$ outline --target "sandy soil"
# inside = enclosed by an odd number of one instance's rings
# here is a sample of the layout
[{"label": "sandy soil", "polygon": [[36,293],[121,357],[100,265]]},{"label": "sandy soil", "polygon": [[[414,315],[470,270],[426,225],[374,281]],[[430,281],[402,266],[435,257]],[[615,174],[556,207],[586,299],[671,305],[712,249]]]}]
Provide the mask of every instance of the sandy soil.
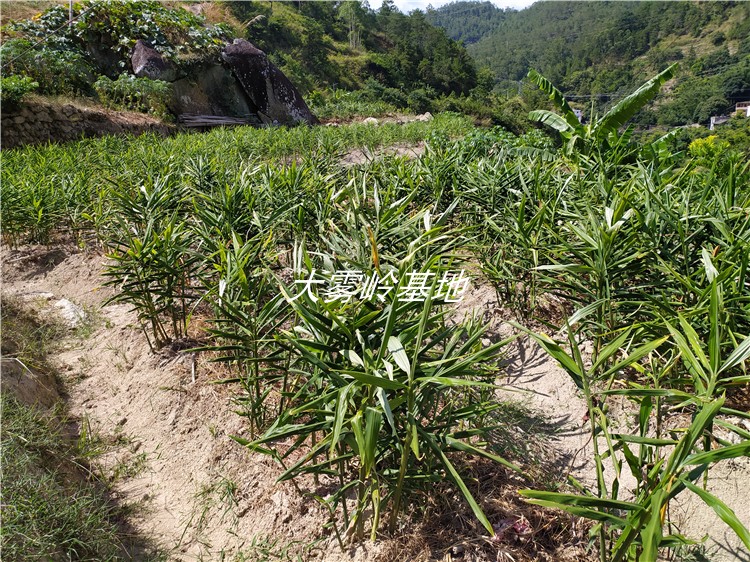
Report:
[{"label": "sandy soil", "polygon": [[[194,356],[167,351],[152,354],[133,314],[126,305],[102,305],[112,293],[101,287],[102,256],[95,253],[78,253],[63,247],[51,249],[31,248],[3,252],[3,292],[23,298],[40,309],[56,314],[52,303],[64,297],[82,306],[94,331],[82,339],[72,335],[56,359],[68,391],[71,414],[79,418],[98,438],[114,446],[98,461],[103,472],[114,480],[114,488],[121,502],[138,506],[132,524],[137,533],[152,539],[171,560],[216,560],[239,551],[253,552],[252,543],[277,542],[276,552],[291,543],[307,544],[316,539],[324,517],[321,509],[304,501],[290,483],[277,485],[273,482],[280,471],[268,457],[251,454],[228,437],[245,433],[246,424],[234,411],[232,387],[211,384],[218,376],[211,365],[198,358],[195,363],[195,381],[192,376]],[[325,541],[307,555],[311,559],[337,560],[341,556]]]},{"label": "sandy soil", "polygon": [[[112,292],[101,287],[104,258],[96,252],[80,252],[65,246],[53,248],[26,247],[3,251],[2,292],[20,297],[51,314],[57,313],[52,303],[64,298],[80,306],[87,315],[88,333],[79,326],[66,341],[57,361],[68,391],[71,411],[110,447],[100,461],[100,469],[112,479],[119,501],[137,506],[131,524],[140,533],[153,539],[170,560],[230,560],[239,550],[260,557],[265,546],[275,541],[275,552],[289,545],[298,549],[315,541],[325,516],[321,508],[302,498],[291,483],[275,484],[279,469],[270,458],[252,454],[228,437],[246,433],[246,423],[235,411],[231,386],[211,384],[222,374],[202,357],[166,349],[155,354],[150,351],[133,312],[123,305],[103,305]],[[585,404],[568,376],[533,343],[521,338],[508,347],[505,399],[520,400],[545,421],[552,479],[561,481],[568,473],[585,482],[592,482],[590,447],[584,427]],[[672,514],[683,532],[695,537],[712,536],[706,544],[712,561],[750,560],[750,553],[740,550],[738,541],[712,511],[698,502],[690,500],[674,504]],[[740,459],[713,471],[709,488],[735,510],[746,525],[750,526],[750,460]],[[386,560],[407,559],[392,540],[342,554],[330,537],[324,537],[316,546],[306,549],[303,560]],[[461,312],[474,311],[490,324],[488,340],[496,340],[514,333],[490,286],[474,287],[461,306]],[[302,489],[312,483],[300,482]]]},{"label": "sandy soil", "polygon": [[425,142],[420,142],[415,144],[404,144],[394,145],[378,149],[372,152],[366,148],[358,149],[354,149],[346,153],[341,159],[341,164],[345,166],[351,166],[365,163],[388,156],[402,156],[410,159],[419,157],[425,152]]}]

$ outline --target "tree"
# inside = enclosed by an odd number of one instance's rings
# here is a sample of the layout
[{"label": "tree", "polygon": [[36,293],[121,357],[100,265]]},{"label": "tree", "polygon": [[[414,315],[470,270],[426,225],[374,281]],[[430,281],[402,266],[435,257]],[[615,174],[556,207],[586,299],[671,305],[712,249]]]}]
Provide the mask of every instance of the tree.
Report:
[{"label": "tree", "polygon": [[383,0],[382,4],[379,10],[379,13],[386,16],[397,11],[398,11],[393,0]]},{"label": "tree", "polygon": [[360,2],[353,0],[348,0],[340,3],[338,13],[338,17],[345,22],[348,28],[349,47],[354,50],[359,49],[361,45],[361,33],[362,27],[361,20],[364,10]]}]

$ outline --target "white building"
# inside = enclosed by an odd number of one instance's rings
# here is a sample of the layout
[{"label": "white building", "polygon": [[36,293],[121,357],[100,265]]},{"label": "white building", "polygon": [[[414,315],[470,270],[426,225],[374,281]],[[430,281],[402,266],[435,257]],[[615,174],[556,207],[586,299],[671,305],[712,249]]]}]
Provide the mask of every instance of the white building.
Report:
[{"label": "white building", "polygon": [[721,115],[719,116],[711,116],[710,121],[709,130],[714,130],[716,126],[720,125],[728,121],[729,121],[730,117],[725,115]]}]

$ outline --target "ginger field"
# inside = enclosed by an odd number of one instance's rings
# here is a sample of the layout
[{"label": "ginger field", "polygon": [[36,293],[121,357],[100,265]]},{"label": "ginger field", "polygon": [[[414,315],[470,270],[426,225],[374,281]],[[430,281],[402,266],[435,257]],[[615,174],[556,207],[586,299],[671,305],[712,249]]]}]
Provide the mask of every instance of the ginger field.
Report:
[{"label": "ginger field", "polygon": [[[2,170],[3,291],[41,314],[52,294],[79,301],[91,325],[60,337],[65,347],[51,353],[69,369],[61,374],[79,432],[92,425],[110,437],[106,451],[92,460],[93,472],[109,476],[117,496],[142,506],[124,517],[151,546],[110,555],[110,559],[299,560],[742,560],[750,556],[747,479],[750,474],[750,165],[747,156],[711,137],[676,153],[666,139],[641,144],[624,125],[670,76],[666,70],[593,123],[581,124],[554,87],[539,75],[532,79],[559,104],[559,113],[536,111],[531,116],[561,133],[549,137],[540,127],[518,137],[499,128],[481,129],[457,114],[442,114],[427,122],[284,129],[234,128],[171,137],[106,138],[4,151]],[[3,551],[19,557],[36,549],[26,530],[3,531]],[[80,545],[41,555],[102,559]]]}]

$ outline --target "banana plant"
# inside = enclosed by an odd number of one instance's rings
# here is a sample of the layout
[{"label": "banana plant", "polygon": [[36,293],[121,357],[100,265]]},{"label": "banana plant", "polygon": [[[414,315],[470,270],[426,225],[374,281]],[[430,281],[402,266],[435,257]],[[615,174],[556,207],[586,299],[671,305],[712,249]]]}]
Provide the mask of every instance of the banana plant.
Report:
[{"label": "banana plant", "polygon": [[529,117],[532,121],[540,122],[551,127],[559,132],[563,140],[565,153],[570,156],[577,151],[588,154],[596,149],[602,152],[621,150],[628,143],[632,130],[628,129],[623,134],[619,134],[619,129],[641,109],[655,97],[663,84],[674,76],[677,66],[676,62],[646,82],[630,95],[622,99],[601,117],[597,119],[592,116],[591,122],[583,125],[563,95],[550,81],[533,69],[529,71],[528,78],[547,94],[560,113],[544,110],[537,110],[530,112]]}]

